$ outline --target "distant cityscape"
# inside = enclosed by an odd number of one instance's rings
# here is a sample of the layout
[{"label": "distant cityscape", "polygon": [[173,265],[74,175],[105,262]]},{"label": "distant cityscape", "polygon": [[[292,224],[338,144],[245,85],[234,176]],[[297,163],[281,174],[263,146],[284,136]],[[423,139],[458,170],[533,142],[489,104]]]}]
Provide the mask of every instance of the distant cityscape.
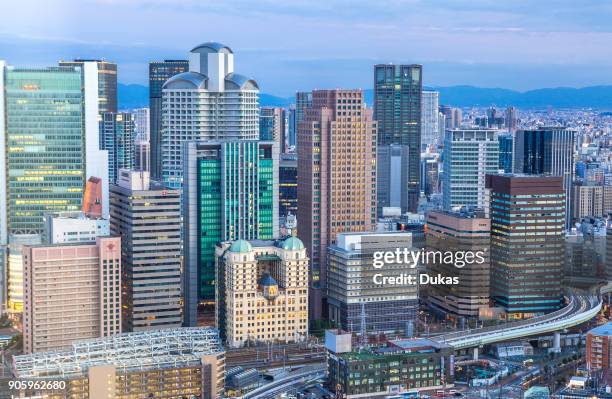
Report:
[{"label": "distant cityscape", "polygon": [[434,88],[422,84],[428,69],[420,64],[376,64],[371,66],[372,89],[341,88],[300,91],[290,98],[271,97],[248,72],[233,69],[241,53],[220,42],[205,42],[185,50],[183,59],[149,60],[149,86],[121,85],[120,65],[105,59],[67,59],[46,67],[21,66],[0,60],[0,346],[2,350],[0,398],[99,399],[170,398],[338,398],[612,398],[612,118],[611,87],[537,90],[525,93],[463,86]]}]

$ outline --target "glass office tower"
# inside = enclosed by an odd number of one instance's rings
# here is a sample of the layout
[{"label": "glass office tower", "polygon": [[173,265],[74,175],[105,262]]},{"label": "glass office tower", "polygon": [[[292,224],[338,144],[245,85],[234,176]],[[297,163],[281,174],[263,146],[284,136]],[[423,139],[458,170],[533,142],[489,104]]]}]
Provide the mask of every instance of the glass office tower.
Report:
[{"label": "glass office tower", "polygon": [[230,240],[268,240],[278,237],[278,166],[279,152],[277,143],[252,140],[244,141],[208,142],[187,142],[184,147],[185,170],[183,190],[183,222],[184,266],[185,326],[195,325],[198,300],[213,303],[215,298],[215,247],[218,242]]}]

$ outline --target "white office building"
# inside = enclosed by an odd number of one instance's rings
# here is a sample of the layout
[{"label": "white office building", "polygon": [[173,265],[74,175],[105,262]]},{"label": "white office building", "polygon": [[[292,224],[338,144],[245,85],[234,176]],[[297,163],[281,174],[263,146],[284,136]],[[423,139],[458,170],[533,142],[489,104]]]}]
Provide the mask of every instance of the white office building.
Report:
[{"label": "white office building", "polygon": [[499,146],[497,138],[497,131],[492,129],[455,129],[446,131],[443,152],[443,178],[442,182],[443,198],[443,209],[448,210],[459,207],[484,208],[486,199],[485,182],[485,174],[496,174],[499,170]]},{"label": "white office building", "polygon": [[43,239],[44,243],[49,244],[58,244],[82,242],[93,242],[98,237],[110,236],[110,223],[108,219],[98,218],[90,218],[80,211],[75,212],[65,212],[49,213],[44,216],[45,228]]},{"label": "white office building", "polygon": [[174,76],[165,83],[162,90],[162,181],[171,188],[181,188],[183,171],[182,157],[183,143],[191,141],[196,141],[248,139],[255,140],[259,138],[258,85],[254,80],[234,72],[233,50],[220,43],[209,42],[200,45],[191,50],[189,62],[189,71]]}]

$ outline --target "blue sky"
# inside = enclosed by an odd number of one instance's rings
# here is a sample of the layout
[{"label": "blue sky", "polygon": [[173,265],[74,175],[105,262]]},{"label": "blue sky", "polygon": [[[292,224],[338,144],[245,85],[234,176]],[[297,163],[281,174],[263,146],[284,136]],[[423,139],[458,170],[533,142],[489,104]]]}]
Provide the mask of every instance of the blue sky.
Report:
[{"label": "blue sky", "polygon": [[147,61],[184,57],[193,46],[206,41],[220,41],[234,49],[237,71],[257,79],[263,92],[287,96],[298,90],[334,87],[371,88],[372,64],[390,62],[423,63],[425,84],[439,86],[467,84],[485,87],[500,87],[521,90],[544,87],[612,84],[612,1],[580,0],[470,0],[284,0],[1,0],[0,5],[0,57],[13,65],[50,65],[61,59],[80,57],[105,58],[119,63],[120,82],[147,84]]}]

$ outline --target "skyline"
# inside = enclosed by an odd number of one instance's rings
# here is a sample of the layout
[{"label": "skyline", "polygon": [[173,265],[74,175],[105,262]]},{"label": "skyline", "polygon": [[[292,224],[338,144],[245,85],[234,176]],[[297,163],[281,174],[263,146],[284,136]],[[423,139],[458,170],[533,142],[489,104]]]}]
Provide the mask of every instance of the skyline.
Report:
[{"label": "skyline", "polygon": [[287,97],[299,90],[318,88],[357,87],[372,88],[372,65],[379,63],[419,63],[424,65],[424,84],[430,86],[474,85],[480,87],[499,87],[522,91],[545,87],[578,87],[612,84],[612,48],[606,44],[612,41],[612,29],[607,22],[612,16],[612,5],[589,0],[577,6],[570,1],[554,2],[554,10],[550,1],[501,4],[487,0],[464,2],[408,0],[389,1],[382,5],[359,1],[334,0],[314,3],[299,1],[288,4],[275,0],[259,1],[255,4],[239,0],[197,2],[189,0],[170,3],[162,0],[86,0],[87,6],[75,0],[52,0],[45,3],[45,15],[37,11],[42,3],[38,0],[26,0],[18,3],[0,4],[0,13],[13,16],[0,29],[0,55],[12,65],[42,66],[77,57],[106,59],[118,63],[120,83],[146,84],[148,62],[168,58],[184,58],[188,50],[202,42],[213,40],[229,44],[242,55],[236,69],[251,71],[264,93]]}]

